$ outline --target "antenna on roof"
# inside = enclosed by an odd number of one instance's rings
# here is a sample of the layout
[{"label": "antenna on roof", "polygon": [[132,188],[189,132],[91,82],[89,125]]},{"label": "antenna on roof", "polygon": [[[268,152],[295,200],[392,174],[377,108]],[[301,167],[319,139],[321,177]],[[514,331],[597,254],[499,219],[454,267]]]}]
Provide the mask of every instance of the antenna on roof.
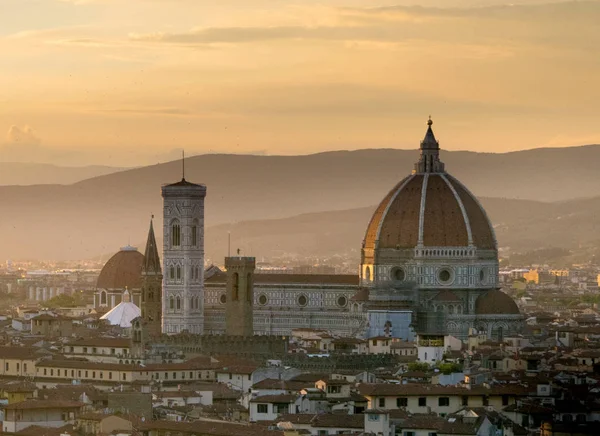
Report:
[{"label": "antenna on roof", "polygon": [[182,150],[182,180],[185,181],[185,150]]}]

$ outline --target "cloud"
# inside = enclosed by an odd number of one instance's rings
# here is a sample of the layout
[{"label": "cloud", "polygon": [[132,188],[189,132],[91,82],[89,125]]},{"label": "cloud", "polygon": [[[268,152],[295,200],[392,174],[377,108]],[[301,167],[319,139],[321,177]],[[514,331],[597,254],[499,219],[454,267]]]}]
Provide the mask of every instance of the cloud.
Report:
[{"label": "cloud", "polygon": [[41,142],[40,138],[38,137],[33,129],[27,125],[22,127],[11,125],[6,135],[6,140],[9,145],[32,146],[39,146]]},{"label": "cloud", "polygon": [[186,109],[174,107],[163,107],[161,108],[118,108],[100,109],[96,110],[97,112],[110,113],[121,114],[144,115],[189,115],[193,113]]},{"label": "cloud", "polygon": [[[456,43],[504,44],[517,42],[523,45],[588,49],[596,50],[600,31],[596,29],[595,21],[600,14],[600,2],[568,2],[537,5],[501,5],[472,8],[429,8],[417,6],[399,6],[372,8],[336,8],[336,18],[333,24],[312,26],[306,25],[230,27],[203,27],[180,32],[129,33],[130,41],[188,46],[207,46],[213,44],[240,44],[292,40],[359,42],[380,42],[397,43],[416,40]],[[582,26],[586,27],[584,32],[577,31]],[[556,26],[556,22],[562,22],[561,26]]]}]

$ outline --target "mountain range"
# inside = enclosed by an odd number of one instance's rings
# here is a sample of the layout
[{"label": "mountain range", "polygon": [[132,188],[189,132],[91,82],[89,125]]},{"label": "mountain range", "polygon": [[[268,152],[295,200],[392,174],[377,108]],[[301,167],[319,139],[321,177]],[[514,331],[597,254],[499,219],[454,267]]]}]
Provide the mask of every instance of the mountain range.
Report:
[{"label": "mountain range", "polygon": [[[367,150],[331,152],[302,156],[205,155],[188,158],[185,163],[187,180],[207,184],[206,213],[206,256],[219,260],[226,251],[227,231],[232,231],[233,242],[258,257],[298,252],[326,255],[347,250],[358,250],[371,210],[392,187],[411,170],[418,157],[417,150],[371,149]],[[156,225],[160,227],[162,212],[161,185],[179,180],[182,176],[181,162],[172,162],[99,175],[70,184],[54,184],[23,186],[0,186],[0,201],[3,211],[0,223],[0,258],[24,259],[76,259],[97,257],[100,253],[111,253],[129,242],[144,241],[151,214],[156,215]],[[595,224],[600,203],[600,179],[597,164],[600,160],[600,145],[532,150],[500,154],[467,152],[443,152],[442,156],[448,171],[457,177],[482,200],[496,226],[500,245],[517,249],[531,249],[540,246],[575,246],[600,238]]]},{"label": "mountain range", "polygon": [[4,162],[0,162],[0,186],[9,185],[19,185],[60,184],[70,184],[93,177],[110,174],[125,169],[123,168],[104,166],[92,166],[74,167],[60,166],[48,164],[36,163]]}]

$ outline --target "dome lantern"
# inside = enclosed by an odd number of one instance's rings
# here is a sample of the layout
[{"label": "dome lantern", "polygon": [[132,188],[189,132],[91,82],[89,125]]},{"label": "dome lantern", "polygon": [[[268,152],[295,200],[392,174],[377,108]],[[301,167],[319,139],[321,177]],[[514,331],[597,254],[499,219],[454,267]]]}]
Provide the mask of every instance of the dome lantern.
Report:
[{"label": "dome lantern", "polygon": [[433,122],[430,116],[427,122],[428,127],[424,138],[420,145],[421,154],[419,160],[415,165],[413,173],[445,173],[444,164],[440,159],[439,154],[440,150],[439,143],[436,139],[432,129]]}]

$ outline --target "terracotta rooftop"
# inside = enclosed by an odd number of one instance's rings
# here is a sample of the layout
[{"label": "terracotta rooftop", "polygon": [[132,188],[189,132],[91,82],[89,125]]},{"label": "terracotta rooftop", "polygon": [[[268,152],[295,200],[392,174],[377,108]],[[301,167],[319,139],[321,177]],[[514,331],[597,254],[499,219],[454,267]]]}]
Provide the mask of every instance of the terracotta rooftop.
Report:
[{"label": "terracotta rooftop", "polygon": [[64,360],[51,360],[47,359],[36,363],[36,367],[41,368],[58,368],[103,370],[122,371],[146,371],[147,369],[138,365],[128,364],[104,363],[85,361],[72,359]]},{"label": "terracotta rooftop", "polygon": [[328,413],[326,414],[282,414],[277,420],[277,422],[290,422],[293,424],[299,424],[310,425],[314,428],[341,428],[360,429],[364,428],[364,414],[358,414],[351,415],[343,414],[336,414]]},{"label": "terracotta rooftop", "polygon": [[143,431],[160,430],[171,432],[175,432],[183,434],[187,433],[196,435],[200,434],[208,436],[283,436],[283,432],[279,431],[269,430],[259,425],[248,425],[224,422],[206,421],[183,422],[167,421],[153,421],[143,423],[139,426],[139,430]]},{"label": "terracotta rooftop", "polygon": [[114,338],[95,337],[91,338],[83,338],[72,341],[65,344],[64,346],[77,346],[100,347],[129,348],[131,343],[129,339],[123,338]]},{"label": "terracotta rooftop", "polygon": [[4,359],[27,360],[36,360],[40,356],[35,352],[39,350],[33,348],[27,347],[18,347],[4,346],[0,346],[0,356]]},{"label": "terracotta rooftop", "polygon": [[5,410],[23,410],[46,409],[75,409],[83,407],[84,403],[72,401],[64,401],[46,400],[33,399],[15,403],[9,404],[4,407]]},{"label": "terracotta rooftop", "polygon": [[295,401],[298,397],[298,395],[288,394],[282,394],[278,395],[269,395],[259,396],[254,398],[250,400],[250,402],[259,403],[291,403]]},{"label": "terracotta rooftop", "polygon": [[380,384],[370,384],[362,383],[358,385],[358,391],[361,395],[373,397],[376,396],[416,396],[439,395],[459,395],[470,396],[493,395],[512,395],[525,396],[529,394],[529,389],[523,386],[517,385],[496,385],[491,388],[487,388],[483,386],[475,386],[470,389],[464,387],[446,386],[426,384],[408,384],[404,385],[379,383]]},{"label": "terracotta rooftop", "polygon": [[252,385],[252,389],[259,390],[277,390],[275,389],[290,391],[299,391],[306,387],[314,387],[314,382],[295,381],[291,380],[289,381],[285,380],[273,379],[265,379]]}]

